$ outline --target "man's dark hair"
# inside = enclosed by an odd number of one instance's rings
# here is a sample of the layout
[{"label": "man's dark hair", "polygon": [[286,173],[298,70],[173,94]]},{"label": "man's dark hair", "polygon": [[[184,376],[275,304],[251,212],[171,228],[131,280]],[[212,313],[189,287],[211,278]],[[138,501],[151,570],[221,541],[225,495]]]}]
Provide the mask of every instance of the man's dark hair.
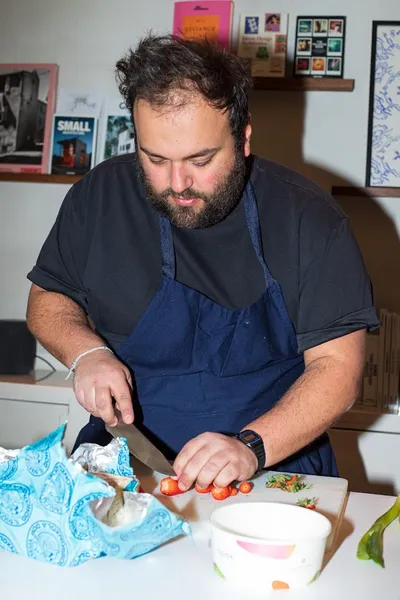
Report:
[{"label": "man's dark hair", "polygon": [[[116,65],[116,74],[120,92],[124,98],[127,107],[133,114],[133,107],[136,100],[141,99],[145,100],[152,106],[158,109],[177,106],[177,100],[174,91],[199,92],[208,103],[216,109],[228,111],[229,119],[233,135],[238,143],[242,141],[243,131],[249,120],[249,108],[248,93],[252,84],[252,80],[245,65],[236,56],[206,40],[189,40],[172,35],[160,36],[149,35],[141,39],[135,49],[128,52]],[[185,96],[180,105],[186,102]]]}]

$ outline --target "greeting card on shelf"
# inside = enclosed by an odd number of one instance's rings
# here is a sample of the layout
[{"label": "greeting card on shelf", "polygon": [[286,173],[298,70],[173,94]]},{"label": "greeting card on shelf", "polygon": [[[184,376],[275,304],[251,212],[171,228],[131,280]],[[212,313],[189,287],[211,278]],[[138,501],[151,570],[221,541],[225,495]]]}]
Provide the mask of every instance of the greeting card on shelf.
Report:
[{"label": "greeting card on shelf", "polygon": [[33,64],[0,64],[0,172],[29,173],[47,173],[52,123],[56,100],[56,92],[58,77],[58,66],[54,64]]},{"label": "greeting card on shelf", "polygon": [[230,0],[207,0],[202,2],[188,1],[175,2],[174,7],[173,34],[189,39],[197,39],[206,38],[224,48],[229,49],[231,41],[232,20],[233,10],[233,2]]},{"label": "greeting card on shelf", "polygon": [[285,71],[287,48],[288,14],[284,13],[265,13],[261,14],[241,14],[240,19],[238,47],[238,56],[244,59],[250,63],[252,76],[263,77],[285,77]]}]

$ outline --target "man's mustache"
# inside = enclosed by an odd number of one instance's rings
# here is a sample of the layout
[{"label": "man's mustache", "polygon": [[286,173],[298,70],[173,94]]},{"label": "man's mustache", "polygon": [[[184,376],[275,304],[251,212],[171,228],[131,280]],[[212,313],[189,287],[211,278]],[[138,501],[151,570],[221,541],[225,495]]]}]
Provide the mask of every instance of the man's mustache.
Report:
[{"label": "man's mustache", "polygon": [[203,193],[197,191],[191,188],[183,191],[179,193],[169,188],[160,194],[160,198],[161,198],[167,201],[168,197],[177,198],[187,199],[194,198],[199,198],[207,202],[209,199],[209,197]]}]

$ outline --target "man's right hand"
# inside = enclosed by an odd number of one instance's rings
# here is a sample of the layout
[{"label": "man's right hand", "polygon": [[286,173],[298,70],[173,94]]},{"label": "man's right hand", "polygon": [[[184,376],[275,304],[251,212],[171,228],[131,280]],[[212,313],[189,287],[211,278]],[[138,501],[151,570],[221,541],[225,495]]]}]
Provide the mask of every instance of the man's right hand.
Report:
[{"label": "man's right hand", "polygon": [[73,386],[78,402],[91,414],[102,419],[108,426],[115,426],[119,423],[113,407],[113,399],[115,399],[117,408],[121,412],[124,423],[131,424],[134,419],[132,403],[132,379],[128,368],[124,365],[113,355],[108,351],[99,350],[80,359],[75,369]]}]

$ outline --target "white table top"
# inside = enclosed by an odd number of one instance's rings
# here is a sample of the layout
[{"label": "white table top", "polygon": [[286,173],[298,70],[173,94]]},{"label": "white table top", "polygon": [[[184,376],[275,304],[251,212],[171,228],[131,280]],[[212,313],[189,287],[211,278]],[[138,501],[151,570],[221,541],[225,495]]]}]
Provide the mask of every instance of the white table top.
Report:
[{"label": "white table top", "polygon": [[[183,600],[220,600],[223,596],[233,600],[243,600],[243,595],[217,576],[213,571],[206,527],[199,527],[192,537],[184,537],[172,541],[149,554],[130,561],[107,558],[93,560],[74,568],[63,568],[52,566],[5,552],[0,552],[0,597],[5,600],[108,600],[112,598],[135,598]],[[390,496],[350,493],[344,518],[331,555],[326,557],[327,564],[318,580],[304,590],[271,592],[272,597],[314,600],[348,599],[377,600],[400,600],[400,594],[400,525],[397,520],[385,531],[384,546],[385,570],[371,561],[360,561],[355,557],[358,541],[376,519],[393,504],[394,498]],[[246,600],[256,597],[248,594]],[[266,594],[258,597],[271,597]]]}]

